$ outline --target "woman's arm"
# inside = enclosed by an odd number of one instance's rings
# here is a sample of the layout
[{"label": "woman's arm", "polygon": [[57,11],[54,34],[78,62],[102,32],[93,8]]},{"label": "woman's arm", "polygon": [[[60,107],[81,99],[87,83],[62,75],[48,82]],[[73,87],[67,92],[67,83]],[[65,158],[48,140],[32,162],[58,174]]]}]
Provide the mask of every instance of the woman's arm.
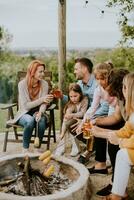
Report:
[{"label": "woman's arm", "polygon": [[[45,97],[44,98],[48,95],[48,84],[45,80],[45,83],[43,80],[42,85],[41,97]],[[47,104],[43,102],[43,105],[42,103],[39,109],[39,112],[42,113],[44,113],[47,107]]]},{"label": "woman's arm", "polygon": [[113,131],[109,129],[106,129],[95,126],[92,127],[92,132],[95,137],[103,138],[107,139],[109,134]]},{"label": "woman's arm", "polygon": [[25,80],[21,81],[18,85],[19,97],[19,105],[20,109],[27,110],[29,110],[35,107],[39,106],[44,103],[45,99],[47,99],[48,87],[48,85],[46,81],[44,81],[42,87],[43,85],[42,90],[40,93],[40,95],[38,99],[33,101],[30,100],[32,99],[30,99],[27,87]]},{"label": "woman's arm", "polygon": [[95,90],[94,92],[93,99],[91,106],[92,107],[89,107],[85,114],[84,118],[89,117],[87,118],[92,118],[96,111],[100,103],[101,97],[101,91],[99,85]]},{"label": "woman's arm", "polygon": [[99,126],[110,126],[116,124],[122,120],[122,117],[119,106],[117,105],[116,104],[115,111],[111,116],[101,117],[99,117],[95,119],[95,124]]}]

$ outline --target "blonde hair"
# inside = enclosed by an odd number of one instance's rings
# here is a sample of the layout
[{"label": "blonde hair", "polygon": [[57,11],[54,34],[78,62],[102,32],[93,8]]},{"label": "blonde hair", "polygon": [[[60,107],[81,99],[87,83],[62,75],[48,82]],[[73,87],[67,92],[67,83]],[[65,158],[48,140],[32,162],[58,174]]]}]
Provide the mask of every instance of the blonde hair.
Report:
[{"label": "blonde hair", "polygon": [[102,78],[107,79],[108,78],[111,71],[112,68],[113,70],[113,65],[107,62],[103,62],[105,63],[98,63],[94,68],[94,72],[95,76],[99,74]]},{"label": "blonde hair", "polygon": [[126,111],[128,114],[129,116],[133,111],[134,113],[134,72],[128,74],[124,77],[123,82],[123,84],[125,88],[126,92],[125,90],[126,96],[126,104],[125,102]]}]

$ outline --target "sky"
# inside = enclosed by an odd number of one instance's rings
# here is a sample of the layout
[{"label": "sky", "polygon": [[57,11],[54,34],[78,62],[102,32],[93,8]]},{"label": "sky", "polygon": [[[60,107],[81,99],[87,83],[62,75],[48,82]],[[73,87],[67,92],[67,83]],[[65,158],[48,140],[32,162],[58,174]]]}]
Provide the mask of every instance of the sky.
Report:
[{"label": "sky", "polygon": [[[36,48],[37,47],[58,47],[58,0],[0,0],[0,25],[2,25],[13,35],[13,39],[10,45],[11,48],[32,47]],[[118,43],[121,36],[117,22],[117,15],[118,11],[114,9],[105,8],[106,0],[89,0],[87,4],[85,0],[66,0],[67,4],[67,12],[66,16],[67,30],[67,48],[93,48],[100,47],[104,48],[111,47],[115,47]],[[104,14],[100,13],[104,9]]]}]

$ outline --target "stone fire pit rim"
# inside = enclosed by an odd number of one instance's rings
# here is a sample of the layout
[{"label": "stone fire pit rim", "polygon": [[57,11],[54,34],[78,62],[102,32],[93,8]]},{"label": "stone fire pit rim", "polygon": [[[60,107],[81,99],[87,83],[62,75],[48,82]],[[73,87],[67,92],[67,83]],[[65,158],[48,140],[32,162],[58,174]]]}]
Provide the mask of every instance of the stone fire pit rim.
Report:
[{"label": "stone fire pit rim", "polygon": [[[89,177],[89,173],[86,167],[83,165],[75,161],[70,159],[63,156],[53,156],[53,159],[57,161],[62,162],[65,164],[69,165],[75,168],[78,172],[80,174],[78,179],[67,189],[63,191],[60,191],[54,194],[43,196],[22,196],[0,192],[0,200],[38,200],[48,200],[63,199],[69,196],[71,197],[73,193],[79,190],[84,187],[84,184],[88,182]],[[14,158],[20,158],[26,156],[26,154],[13,154],[11,155],[6,155],[0,158],[0,162],[13,159]],[[36,157],[40,155],[41,154],[29,153],[31,154],[27,154],[31,157]]]}]

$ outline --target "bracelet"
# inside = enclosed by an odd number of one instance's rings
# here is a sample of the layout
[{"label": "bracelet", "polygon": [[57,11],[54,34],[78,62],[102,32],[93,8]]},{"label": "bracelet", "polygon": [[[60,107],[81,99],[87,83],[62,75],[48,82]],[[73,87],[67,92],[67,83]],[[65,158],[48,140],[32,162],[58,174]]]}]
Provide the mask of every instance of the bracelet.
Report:
[{"label": "bracelet", "polygon": [[122,148],[122,143],[123,139],[121,137],[119,140],[119,147]]}]

